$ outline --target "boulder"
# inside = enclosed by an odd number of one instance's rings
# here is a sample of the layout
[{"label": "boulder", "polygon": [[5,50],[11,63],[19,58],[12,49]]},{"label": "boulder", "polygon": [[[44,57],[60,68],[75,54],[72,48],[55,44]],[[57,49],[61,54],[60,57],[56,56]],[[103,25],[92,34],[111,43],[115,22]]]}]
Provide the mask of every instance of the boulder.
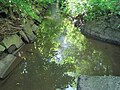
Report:
[{"label": "boulder", "polygon": [[[13,66],[11,66],[15,60],[16,58],[14,55],[10,54],[9,53],[6,57],[1,60],[0,61],[0,78],[4,78],[5,77],[10,73],[13,68]],[[14,67],[15,67],[15,66],[14,65]],[[12,67],[12,68],[11,69],[11,67]]]},{"label": "boulder", "polygon": [[80,76],[77,81],[77,90],[120,90],[120,77],[114,76]]},{"label": "boulder", "polygon": [[3,41],[2,41],[7,49],[12,45],[15,45],[18,49],[21,45],[22,47],[23,42],[19,36],[15,34],[16,35],[13,35],[5,37]]}]

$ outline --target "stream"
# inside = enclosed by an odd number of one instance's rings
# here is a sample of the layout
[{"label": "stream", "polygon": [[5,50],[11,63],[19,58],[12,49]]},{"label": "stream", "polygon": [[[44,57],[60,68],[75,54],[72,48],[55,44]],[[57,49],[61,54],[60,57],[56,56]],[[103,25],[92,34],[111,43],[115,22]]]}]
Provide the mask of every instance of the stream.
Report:
[{"label": "stream", "polygon": [[0,90],[76,90],[76,80],[78,76],[83,75],[88,75],[93,76],[100,75],[98,76],[108,75],[112,75],[119,76],[120,74],[119,67],[120,69],[120,47],[106,43],[105,43],[87,38],[79,32],[81,31],[75,27],[74,27],[73,23],[59,13],[59,9],[58,9],[57,5],[52,5],[46,15],[42,23],[40,26],[40,30],[37,34],[37,38],[36,42],[33,43],[35,44],[27,44],[19,51],[17,55],[18,59],[22,59],[22,61],[18,67],[16,67],[9,77],[5,80],[0,80]]}]

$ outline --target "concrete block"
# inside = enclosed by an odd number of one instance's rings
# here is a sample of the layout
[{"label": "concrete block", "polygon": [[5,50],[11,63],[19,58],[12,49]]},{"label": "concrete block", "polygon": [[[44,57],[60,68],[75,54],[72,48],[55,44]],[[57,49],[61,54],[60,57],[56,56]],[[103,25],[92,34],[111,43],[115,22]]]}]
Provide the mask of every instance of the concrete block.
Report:
[{"label": "concrete block", "polygon": [[34,24],[32,27],[32,30],[36,35],[37,33],[39,29],[38,30],[39,27],[38,26]]},{"label": "concrete block", "polygon": [[120,90],[120,77],[114,76],[81,76],[78,78],[77,85],[77,90]]},{"label": "concrete block", "polygon": [[[9,53],[6,57],[1,60],[0,61],[0,78],[4,78],[5,77],[10,73],[13,68],[11,68],[11,66],[14,62],[16,58],[14,55],[10,54]],[[12,67],[13,67],[13,66],[12,65]]]},{"label": "concrete block", "polygon": [[10,46],[7,51],[8,51],[9,54],[12,54],[14,51],[15,53],[15,51],[17,48],[14,44]]},{"label": "concrete block", "polygon": [[4,58],[6,55],[7,57],[7,53],[3,52],[0,52],[0,60]]},{"label": "concrete block", "polygon": [[15,34],[16,35],[12,35],[4,38],[4,40],[2,41],[7,49],[12,45],[14,44],[18,49],[23,43],[23,42],[19,36]]},{"label": "concrete block", "polygon": [[35,41],[36,37],[36,36],[33,32],[32,28],[31,23],[27,22],[28,23],[24,24],[24,31],[30,41],[31,42]]},{"label": "concrete block", "polygon": [[1,45],[0,46],[0,51],[4,51],[5,49],[5,47]]},{"label": "concrete block", "polygon": [[26,35],[23,31],[20,31],[19,33],[21,37],[26,41],[24,42],[30,42],[27,36]]},{"label": "concrete block", "polygon": [[6,53],[4,53],[5,47],[1,45],[0,46],[0,60],[6,56]]}]

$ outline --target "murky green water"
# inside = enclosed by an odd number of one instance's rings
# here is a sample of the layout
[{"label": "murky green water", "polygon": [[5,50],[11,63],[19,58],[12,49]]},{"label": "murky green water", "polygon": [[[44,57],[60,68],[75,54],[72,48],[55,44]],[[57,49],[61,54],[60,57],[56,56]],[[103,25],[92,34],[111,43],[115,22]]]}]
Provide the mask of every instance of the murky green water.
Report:
[{"label": "murky green water", "polygon": [[59,12],[55,6],[53,6],[45,17],[45,18],[40,26],[41,28],[37,34],[38,39],[37,40],[34,44],[29,44],[24,46],[20,52],[18,54],[18,59],[22,59],[22,61],[20,65],[12,72],[9,78],[3,81],[1,79],[0,84],[0,90],[75,90],[76,86],[76,78],[80,75],[120,75],[120,70],[119,72],[120,64],[120,48],[116,46],[89,39],[85,38],[80,32],[69,20],[63,17],[58,13],[56,12]]}]

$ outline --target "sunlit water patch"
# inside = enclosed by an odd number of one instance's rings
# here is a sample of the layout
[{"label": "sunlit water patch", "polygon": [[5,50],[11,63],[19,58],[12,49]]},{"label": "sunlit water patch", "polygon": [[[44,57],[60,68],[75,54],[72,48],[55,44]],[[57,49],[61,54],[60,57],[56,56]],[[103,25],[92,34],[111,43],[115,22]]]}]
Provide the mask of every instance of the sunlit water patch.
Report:
[{"label": "sunlit water patch", "polygon": [[74,27],[74,25],[68,19],[63,17],[56,10],[54,5],[53,8],[55,8],[49,11],[48,13],[40,26],[40,30],[37,34],[37,41],[33,44],[31,44],[25,45],[17,55],[18,59],[22,59],[23,60],[21,64],[14,70],[10,77],[3,81],[2,79],[0,82],[0,90],[75,90],[76,88],[76,78],[81,75],[120,75],[119,69],[120,67],[120,48],[116,46],[89,39],[82,35],[78,29]]}]

